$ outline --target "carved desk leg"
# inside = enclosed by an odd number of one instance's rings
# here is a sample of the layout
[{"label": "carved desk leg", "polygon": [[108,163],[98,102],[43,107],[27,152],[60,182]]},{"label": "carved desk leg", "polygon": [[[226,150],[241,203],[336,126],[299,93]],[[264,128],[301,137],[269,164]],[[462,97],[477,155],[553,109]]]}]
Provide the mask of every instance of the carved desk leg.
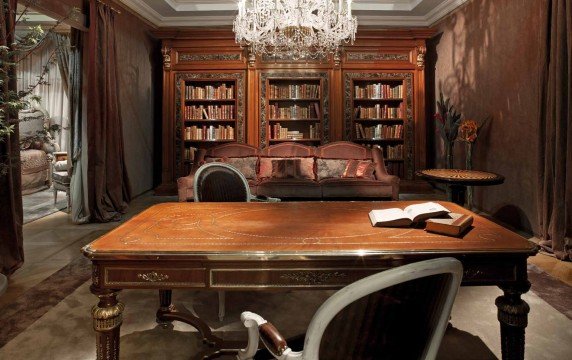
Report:
[{"label": "carved desk leg", "polygon": [[91,292],[100,298],[97,305],[93,306],[92,311],[93,325],[96,332],[96,351],[98,360],[119,360],[120,327],[122,323],[122,315],[125,305],[117,301],[117,295],[118,291],[110,290],[100,290],[91,285]]},{"label": "carved desk leg", "polygon": [[521,299],[521,295],[527,292],[530,288],[530,281],[504,286],[500,286],[504,294],[496,299],[495,303],[498,309],[498,319],[501,325],[501,338],[502,360],[524,360],[525,330],[528,321],[529,305]]}]

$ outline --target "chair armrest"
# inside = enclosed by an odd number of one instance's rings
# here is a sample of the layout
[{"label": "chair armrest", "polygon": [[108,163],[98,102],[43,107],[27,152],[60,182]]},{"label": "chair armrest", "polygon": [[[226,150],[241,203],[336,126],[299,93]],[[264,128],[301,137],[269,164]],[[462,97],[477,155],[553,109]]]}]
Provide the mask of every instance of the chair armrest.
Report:
[{"label": "chair armrest", "polygon": [[254,313],[250,312],[243,312],[241,315],[241,320],[248,331],[248,343],[246,349],[240,349],[237,355],[237,360],[249,360],[253,358],[256,353],[258,349],[259,343],[259,331],[258,327],[267,322],[262,317]]},{"label": "chair armrest", "polygon": [[377,180],[383,183],[383,184],[392,186],[392,200],[398,200],[399,196],[399,189],[400,179],[398,176],[386,174],[382,174],[376,173],[376,180]]},{"label": "chair armrest", "polygon": [[192,193],[193,188],[194,174],[190,174],[190,175],[183,177],[178,178],[177,181],[177,185],[179,202],[184,202],[188,201],[189,195],[189,189],[192,195]]},{"label": "chair armrest", "polygon": [[266,322],[258,327],[261,339],[266,348],[276,357],[282,356],[288,348],[287,343],[285,339],[275,327],[273,324]]}]

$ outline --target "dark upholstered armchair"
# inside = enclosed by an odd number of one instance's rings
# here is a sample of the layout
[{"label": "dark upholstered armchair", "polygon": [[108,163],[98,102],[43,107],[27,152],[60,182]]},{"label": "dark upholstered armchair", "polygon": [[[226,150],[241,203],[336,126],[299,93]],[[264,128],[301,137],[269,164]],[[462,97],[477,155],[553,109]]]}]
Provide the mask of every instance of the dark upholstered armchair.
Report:
[{"label": "dark upholstered armchair", "polygon": [[[462,264],[454,258],[440,258],[413,263],[375,274],[353,283],[338,291],[324,302],[316,312],[309,324],[301,351],[293,351],[276,328],[259,315],[249,312],[242,312],[241,319],[248,330],[249,340],[247,347],[239,352],[237,359],[242,360],[250,360],[258,351],[260,339],[272,357],[281,360],[292,360],[297,359],[314,360],[323,359],[334,360],[435,359],[445,332],[451,311],[462,277]],[[259,358],[268,359],[267,353]]]}]

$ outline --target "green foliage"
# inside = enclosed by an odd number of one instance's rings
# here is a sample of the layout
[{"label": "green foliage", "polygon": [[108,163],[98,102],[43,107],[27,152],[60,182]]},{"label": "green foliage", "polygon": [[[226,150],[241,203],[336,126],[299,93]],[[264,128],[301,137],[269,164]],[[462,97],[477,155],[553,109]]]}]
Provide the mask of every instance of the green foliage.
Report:
[{"label": "green foliage", "polygon": [[458,133],[458,129],[461,122],[461,114],[457,112],[453,105],[451,104],[449,99],[444,99],[443,95],[444,94],[440,93],[440,98],[437,102],[437,109],[438,111],[435,115],[436,123],[440,134],[446,142],[453,142],[456,138]]}]

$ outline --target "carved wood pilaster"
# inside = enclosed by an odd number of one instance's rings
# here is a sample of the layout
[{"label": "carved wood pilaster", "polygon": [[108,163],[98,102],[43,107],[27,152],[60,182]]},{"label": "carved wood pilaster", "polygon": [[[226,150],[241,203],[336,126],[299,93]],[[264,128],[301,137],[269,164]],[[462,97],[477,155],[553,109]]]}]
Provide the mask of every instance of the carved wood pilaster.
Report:
[{"label": "carved wood pilaster", "polygon": [[423,70],[425,65],[425,61],[426,47],[424,46],[418,46],[417,49],[416,65],[418,69]]},{"label": "carved wood pilaster", "polygon": [[163,65],[164,69],[170,69],[171,67],[171,58],[170,51],[171,53],[171,48],[164,46],[161,50],[161,51],[163,58]]}]

